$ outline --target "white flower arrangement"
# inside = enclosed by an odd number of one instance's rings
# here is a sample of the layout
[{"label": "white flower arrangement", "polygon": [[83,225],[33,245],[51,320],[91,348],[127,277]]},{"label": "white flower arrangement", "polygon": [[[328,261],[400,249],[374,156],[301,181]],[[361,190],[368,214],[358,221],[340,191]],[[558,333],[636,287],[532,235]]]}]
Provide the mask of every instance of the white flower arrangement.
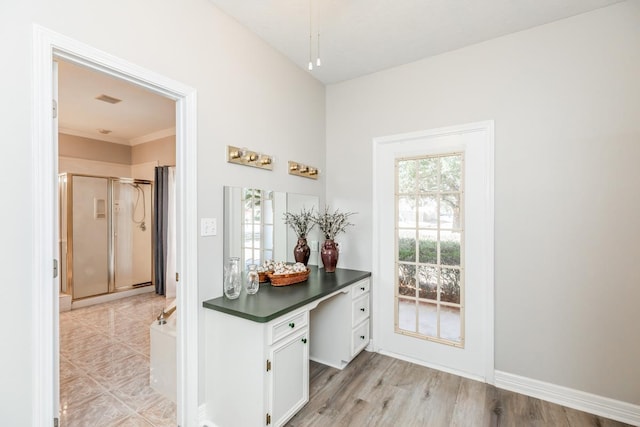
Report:
[{"label": "white flower arrangement", "polygon": [[355,225],[349,222],[349,217],[356,213],[350,212],[345,213],[341,212],[337,209],[331,213],[326,205],[325,208],[324,213],[319,213],[313,216],[313,222],[318,225],[319,228],[327,240],[335,240],[335,238],[339,233],[344,232],[348,226],[352,226]]},{"label": "white flower arrangement", "polygon": [[303,207],[300,213],[294,214],[296,213],[285,212],[283,216],[285,224],[290,226],[294,231],[297,235],[299,239],[305,239],[310,231],[315,226],[313,213],[313,207],[311,210],[307,210]]}]

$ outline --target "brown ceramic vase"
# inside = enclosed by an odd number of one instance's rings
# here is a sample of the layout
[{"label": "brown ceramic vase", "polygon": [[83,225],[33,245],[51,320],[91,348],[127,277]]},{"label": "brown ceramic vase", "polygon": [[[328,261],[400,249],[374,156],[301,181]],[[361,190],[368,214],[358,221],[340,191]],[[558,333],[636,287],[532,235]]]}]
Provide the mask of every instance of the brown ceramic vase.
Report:
[{"label": "brown ceramic vase", "polygon": [[321,250],[321,257],[326,272],[330,273],[335,272],[339,254],[337,244],[332,239],[327,239],[323,244]]},{"label": "brown ceramic vase", "polygon": [[306,266],[308,262],[310,255],[310,249],[307,243],[306,238],[299,238],[296,245],[294,249],[294,258],[297,262],[301,262]]}]

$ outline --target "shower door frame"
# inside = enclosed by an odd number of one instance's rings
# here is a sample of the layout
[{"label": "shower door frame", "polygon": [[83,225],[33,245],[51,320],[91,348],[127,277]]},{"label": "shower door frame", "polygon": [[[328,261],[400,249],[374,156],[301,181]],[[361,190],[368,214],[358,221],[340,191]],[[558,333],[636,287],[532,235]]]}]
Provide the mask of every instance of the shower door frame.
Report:
[{"label": "shower door frame", "polygon": [[[110,225],[110,237],[113,250],[110,256],[110,268],[112,268],[112,274],[110,278],[110,284],[109,293],[115,293],[133,289],[137,289],[147,286],[152,286],[156,284],[155,275],[155,260],[154,256],[155,238],[153,231],[155,228],[154,201],[154,182],[149,180],[133,178],[111,177],[109,193],[112,200],[110,206],[112,207]],[[144,184],[150,186],[149,191],[150,206],[148,209],[150,213],[149,227],[148,228],[151,235],[151,242],[148,256],[151,260],[150,270],[150,282],[135,283],[122,287],[117,287],[117,262],[116,257],[117,251],[116,246],[116,232],[115,217],[113,214],[114,193],[115,189],[114,187],[117,183],[128,184]],[[143,190],[143,197],[145,197]]]},{"label": "shower door frame", "polygon": [[[113,211],[114,205],[114,185],[119,182],[126,184],[145,184],[150,185],[150,198],[152,208],[154,203],[154,185],[153,181],[141,179],[95,175],[82,173],[67,172],[59,174],[59,177],[66,176],[66,190],[65,194],[66,216],[66,237],[67,249],[64,255],[61,249],[60,258],[65,257],[65,276],[66,280],[65,293],[72,296],[72,301],[112,294],[155,284],[155,261],[153,255],[153,250],[155,243],[155,235],[151,234],[151,247],[149,255],[151,259],[151,279],[149,285],[135,284],[120,288],[116,288],[116,250],[115,246],[116,236]],[[74,190],[73,177],[79,177],[103,179],[107,180],[107,211],[108,257],[108,281],[107,292],[76,298],[74,294],[73,253],[74,255],[73,202]],[[151,207],[150,224],[150,229],[154,230],[155,218]],[[62,292],[62,276],[60,276],[60,292]]]}]

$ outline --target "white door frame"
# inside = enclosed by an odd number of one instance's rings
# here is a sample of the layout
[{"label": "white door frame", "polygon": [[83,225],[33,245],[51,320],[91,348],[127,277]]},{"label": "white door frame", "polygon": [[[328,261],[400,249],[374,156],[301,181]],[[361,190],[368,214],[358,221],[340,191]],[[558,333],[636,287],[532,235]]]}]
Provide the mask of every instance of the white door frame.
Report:
[{"label": "white door frame", "polygon": [[54,238],[57,201],[57,146],[52,135],[53,123],[52,111],[53,89],[52,60],[56,57],[102,72],[145,88],[176,101],[176,166],[178,226],[177,259],[180,281],[177,291],[177,398],[177,425],[187,426],[198,425],[198,311],[197,266],[197,158],[196,91],[187,86],[35,24],[33,30],[32,154],[33,254],[32,289],[32,314],[33,333],[32,368],[33,394],[32,398],[33,426],[53,426],[55,401],[54,354],[57,348],[58,290],[52,275],[53,260],[58,257]]},{"label": "white door frame", "polygon": [[[488,121],[478,122],[409,133],[373,138],[373,219],[373,244],[372,253],[373,269],[372,274],[374,283],[379,283],[381,258],[379,247],[381,233],[380,226],[380,215],[378,209],[380,181],[377,167],[382,146],[408,140],[443,136],[478,131],[484,131],[486,135],[486,156],[487,173],[485,185],[485,196],[487,203],[487,210],[486,215],[488,219],[485,232],[488,237],[485,249],[488,261],[485,280],[487,284],[486,301],[487,314],[483,326],[483,330],[486,335],[486,344],[484,349],[485,363],[485,372],[484,380],[490,384],[494,384],[494,236],[494,121]],[[375,341],[381,330],[380,317],[373,315],[373,320],[371,348],[375,351],[380,351],[380,345]],[[374,287],[372,293],[373,313],[380,313],[381,303],[380,292],[376,292]],[[414,360],[409,361],[425,365],[425,363]]]}]

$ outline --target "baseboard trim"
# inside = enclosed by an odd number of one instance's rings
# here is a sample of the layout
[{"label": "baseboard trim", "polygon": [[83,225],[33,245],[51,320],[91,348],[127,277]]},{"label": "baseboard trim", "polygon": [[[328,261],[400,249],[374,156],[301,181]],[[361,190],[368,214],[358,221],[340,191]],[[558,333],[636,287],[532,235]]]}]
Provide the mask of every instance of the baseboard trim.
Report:
[{"label": "baseboard trim", "polygon": [[424,361],[399,354],[382,350],[379,350],[378,353],[387,356],[433,369],[466,378],[473,380],[482,382],[486,382],[485,379],[480,376],[457,370],[436,364],[424,362]]},{"label": "baseboard trim", "polygon": [[636,426],[640,426],[640,406],[561,386],[509,373],[495,370],[495,387],[515,392],[565,406],[571,408],[601,416]]}]

